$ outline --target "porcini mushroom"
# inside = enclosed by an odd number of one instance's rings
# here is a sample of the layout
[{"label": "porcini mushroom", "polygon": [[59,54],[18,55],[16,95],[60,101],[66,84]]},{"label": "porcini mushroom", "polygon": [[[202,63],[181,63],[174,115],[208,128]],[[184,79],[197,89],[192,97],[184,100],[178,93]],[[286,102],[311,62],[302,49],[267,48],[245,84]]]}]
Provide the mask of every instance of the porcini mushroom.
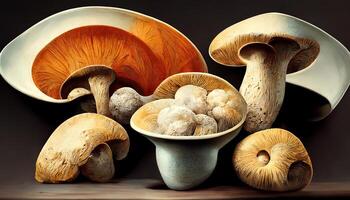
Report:
[{"label": "porcini mushroom", "polygon": [[103,182],[112,177],[114,173],[112,166],[113,160],[109,151],[110,146],[114,158],[119,160],[127,156],[129,148],[129,139],[128,135],[123,127],[113,120],[100,114],[88,113],[83,113],[70,118],[61,124],[51,135],[42,149],[37,159],[36,166],[35,178],[38,182],[53,183],[65,182],[74,180],[78,175],[82,167],[85,175],[92,180],[96,181]]},{"label": "porcini mushroom", "polygon": [[272,27],[254,31],[248,26],[255,27],[254,23],[239,23],[226,29],[216,36],[209,48],[210,56],[218,63],[229,66],[238,66],[247,65],[246,72],[240,90],[248,105],[248,110],[247,119],[244,127],[248,132],[253,132],[271,127],[277,116],[282,104],[284,98],[286,74],[303,69],[310,65],[316,58],[320,50],[318,42],[306,36],[302,37],[296,36],[286,28],[286,32],[280,32]]},{"label": "porcini mushroom", "polygon": [[294,135],[288,131],[281,129],[267,129],[250,135],[241,141],[236,147],[233,156],[233,162],[234,168],[237,174],[242,181],[251,186],[258,189],[270,191],[288,191],[300,189],[308,185],[311,181],[313,173],[312,164],[308,154],[302,142]]}]

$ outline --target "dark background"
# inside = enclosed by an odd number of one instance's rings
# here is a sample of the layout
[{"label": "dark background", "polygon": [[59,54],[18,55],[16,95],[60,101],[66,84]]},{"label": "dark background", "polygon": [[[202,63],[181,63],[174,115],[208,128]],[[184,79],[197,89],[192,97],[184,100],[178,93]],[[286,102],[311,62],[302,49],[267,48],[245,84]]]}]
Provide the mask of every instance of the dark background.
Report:
[{"label": "dark background", "polygon": [[[284,0],[268,1],[255,0],[207,1],[128,1],[124,0],[102,1],[92,1],[63,0],[59,1],[48,1],[44,3],[29,1],[10,1],[0,7],[0,45],[1,49],[18,35],[39,21],[57,12],[76,7],[92,5],[114,6],[134,10],[152,16],[168,23],[186,35],[200,50],[208,64],[209,72],[221,76],[238,88],[244,74],[244,68],[240,69],[227,68],[212,61],[208,55],[208,47],[214,36],[227,27],[246,18],[262,13],[274,11],[290,14],[314,24],[332,35],[347,47],[350,47],[350,26],[349,1],[337,1],[333,0],[325,1],[290,1]],[[42,146],[55,128],[66,119],[75,114],[76,104],[56,105],[35,100],[20,93],[8,85],[4,80],[0,78],[0,183],[36,183],[33,177],[36,158]],[[350,144],[349,120],[350,110],[350,96],[348,91],[334,111],[324,120],[317,122],[305,122],[297,115],[286,112],[288,105],[284,104],[283,110],[274,126],[287,128],[299,137],[307,148],[313,162],[314,172],[314,181],[325,181],[329,182],[342,181],[350,181]],[[160,179],[154,156],[154,148],[151,143],[127,127],[131,140],[131,151],[129,157],[120,163],[118,177],[131,178],[155,178]],[[232,169],[231,158],[235,144],[248,134],[243,131],[235,139],[220,151],[218,165],[213,175],[205,184],[235,184],[239,183]],[[287,102],[302,107],[303,100],[312,99],[315,104],[322,100],[288,84],[286,94]]]}]

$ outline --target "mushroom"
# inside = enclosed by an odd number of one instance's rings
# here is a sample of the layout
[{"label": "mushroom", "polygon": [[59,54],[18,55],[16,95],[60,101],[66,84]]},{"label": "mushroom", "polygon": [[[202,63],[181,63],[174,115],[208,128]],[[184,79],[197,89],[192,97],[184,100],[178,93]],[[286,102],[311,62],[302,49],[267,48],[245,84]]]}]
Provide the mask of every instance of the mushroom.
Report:
[{"label": "mushroom", "polygon": [[60,89],[61,98],[75,98],[92,93],[96,104],[96,109],[97,113],[107,116],[111,116],[109,109],[109,88],[112,83],[115,79],[115,75],[114,70],[106,66],[89,66],[79,69],[70,75],[63,83]]},{"label": "mushroom", "polygon": [[128,87],[124,87],[116,90],[112,95],[109,102],[109,109],[112,115],[116,121],[117,121],[124,124],[128,124],[131,117],[134,112],[144,104],[153,100],[153,96],[142,96],[136,92],[133,88]]},{"label": "mushroom", "polygon": [[194,113],[199,114],[206,114],[208,110],[208,106],[206,100],[207,92],[204,88],[193,85],[184,85],[177,90],[175,94],[175,102],[176,104],[185,106],[192,110]]},{"label": "mushroom", "polygon": [[209,93],[207,97],[207,101],[209,106],[210,111],[209,109],[208,115],[211,116],[217,121],[218,125],[218,132],[223,131],[228,129],[234,126],[239,123],[242,117],[240,113],[237,109],[239,109],[239,102],[237,98],[232,91],[226,91],[222,89],[215,89]]},{"label": "mushroom", "polygon": [[[118,78],[110,87],[112,91],[123,86],[133,87],[143,95],[150,95],[163,79],[175,73],[186,71],[207,71],[206,64],[199,52],[189,40],[169,26],[154,20],[143,15],[135,16],[135,13],[121,12],[117,10],[110,13],[121,19],[125,18],[124,23],[120,24],[113,23],[113,26],[99,25],[79,26],[62,33],[66,28],[55,30],[53,35],[61,34],[54,38],[50,37],[43,39],[39,37],[41,49],[37,49],[33,52],[40,50],[37,55],[33,54],[28,63],[33,63],[31,67],[31,74],[30,81],[34,89],[38,88],[41,92],[36,91],[35,97],[52,102],[67,102],[89,93],[79,90],[84,88],[94,95],[98,113],[110,116],[108,106],[107,91],[113,79],[106,79],[110,72],[103,72],[104,76],[94,71],[98,67],[104,67],[116,74]],[[149,40],[144,28],[157,30],[155,35],[160,36],[155,40]],[[80,88],[69,95],[76,86]],[[90,72],[99,77],[93,79]],[[82,106],[89,111],[91,106]],[[93,105],[89,99],[87,105]],[[86,69],[93,66],[94,70]],[[112,12],[108,8],[105,12]],[[99,68],[98,72],[104,71]],[[106,19],[98,19],[103,21]]]},{"label": "mushroom", "polygon": [[308,154],[302,142],[294,135],[290,132],[286,130],[276,128],[260,131],[250,135],[241,141],[236,147],[233,156],[233,162],[234,168],[237,174],[242,181],[251,186],[258,189],[270,191],[288,191],[301,189],[309,184],[311,181],[313,173],[312,164]]},{"label": "mushroom", "polygon": [[109,180],[114,177],[115,169],[113,159],[112,151],[109,146],[105,143],[103,143],[99,145],[93,150],[88,158],[87,162],[83,165],[81,167],[81,174],[93,181],[98,182],[105,182]]},{"label": "mushroom", "polygon": [[114,173],[113,160],[111,156],[110,149],[113,153],[113,159],[120,160],[126,157],[129,149],[129,138],[127,133],[123,127],[113,120],[100,114],[90,113],[85,113],[71,117],[60,125],[51,135],[43,147],[37,159],[36,166],[35,178],[38,182],[53,183],[72,181],[76,178],[81,170],[83,170],[82,174],[87,176],[89,179],[100,182],[104,182],[110,179]]},{"label": "mushroom", "polygon": [[[226,29],[214,38],[209,48],[210,56],[218,63],[229,66],[237,66],[247,65],[246,72],[240,90],[248,105],[248,110],[247,119],[244,126],[246,131],[253,132],[271,127],[277,116],[283,101],[285,90],[286,73],[294,72],[307,67],[316,59],[320,50],[319,43],[309,37],[300,37],[294,36],[292,32],[289,34],[264,30],[253,32],[242,24],[238,24]],[[254,24],[249,25],[254,27]]]},{"label": "mushroom", "polygon": [[193,135],[194,131],[196,127],[195,114],[189,108],[182,106],[172,105],[170,106],[162,109],[159,113],[157,119],[158,127],[159,127],[158,131],[163,134],[167,135],[182,136],[188,136]]},{"label": "mushroom", "polygon": [[[175,74],[167,78],[163,81],[160,84],[155,90],[153,94],[149,96],[142,96],[135,91],[130,89],[117,89],[112,96],[110,102],[110,113],[117,113],[115,116],[117,121],[122,123],[125,122],[129,123],[130,117],[141,105],[158,99],[177,98],[174,100],[181,103],[176,103],[174,104],[189,106],[197,112],[201,113],[208,109],[206,103],[202,101],[204,97],[205,89],[207,93],[217,89],[221,89],[227,92],[231,90],[235,90],[235,88],[230,85],[226,84],[218,77],[206,73],[196,72],[188,72],[182,73]],[[244,106],[241,105],[246,104],[239,98],[238,98],[236,93],[232,92],[235,94],[228,97],[233,101],[227,101],[231,104],[234,104],[237,108],[237,112],[242,113]],[[190,88],[195,88],[197,94],[190,94],[192,103],[186,102],[187,97],[184,95],[189,93]],[[135,103],[130,103],[130,109],[125,109],[123,102],[137,102]],[[197,107],[193,102],[199,102],[206,109]],[[178,91],[182,86],[187,86]],[[199,99],[195,99],[195,96],[199,96]]]},{"label": "mushroom", "polygon": [[195,130],[193,135],[197,136],[204,135],[212,134],[217,132],[218,131],[218,127],[217,123],[214,118],[208,116],[203,114],[197,114],[195,117],[196,125]]},{"label": "mushroom", "polygon": [[[227,81],[217,76],[208,73],[192,72],[185,73],[179,73],[171,76],[164,80],[157,88],[151,98],[157,99],[157,104],[152,104],[152,102],[147,103],[137,110],[141,110],[137,116],[135,123],[137,123],[139,127],[145,130],[158,133],[166,129],[166,125],[162,128],[158,130],[158,115],[162,109],[168,108],[163,112],[170,115],[170,112],[173,116],[179,117],[174,113],[172,113],[169,107],[173,106],[187,114],[186,117],[193,118],[194,112],[184,105],[178,105],[176,102],[175,95],[180,87],[191,85],[205,89],[209,95],[212,91],[216,91],[218,89],[228,96],[223,105],[227,106],[228,110],[224,107],[214,111],[214,114],[218,117],[220,126],[225,128],[220,129],[218,124],[216,129],[214,123],[209,117],[213,117],[212,110],[207,112],[211,115],[202,120],[204,114],[198,114],[194,116],[195,126],[192,133],[197,129],[196,134],[202,135],[204,133],[216,133],[233,127],[238,123],[242,121],[246,112],[246,103],[236,89]],[[190,135],[189,131],[186,129],[186,135]],[[166,120],[166,117],[163,116],[160,118]],[[193,126],[188,126],[191,131]],[[172,122],[167,122],[164,124],[169,124]],[[159,101],[162,99],[166,99],[163,101]],[[226,125],[230,123],[230,127]],[[187,109],[187,111],[182,111]]]}]

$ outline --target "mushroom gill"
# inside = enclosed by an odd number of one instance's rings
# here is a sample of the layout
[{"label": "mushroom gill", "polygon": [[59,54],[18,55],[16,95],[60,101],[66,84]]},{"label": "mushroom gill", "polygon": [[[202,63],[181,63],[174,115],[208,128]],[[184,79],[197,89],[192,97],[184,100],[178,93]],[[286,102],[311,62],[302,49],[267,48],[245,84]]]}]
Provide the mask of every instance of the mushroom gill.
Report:
[{"label": "mushroom gill", "polygon": [[294,135],[288,131],[281,129],[267,129],[250,135],[241,141],[236,147],[233,156],[233,162],[234,168],[237,174],[242,181],[251,186],[258,189],[270,191],[288,191],[301,189],[309,184],[311,181],[313,173],[312,164],[308,154],[302,142]]}]

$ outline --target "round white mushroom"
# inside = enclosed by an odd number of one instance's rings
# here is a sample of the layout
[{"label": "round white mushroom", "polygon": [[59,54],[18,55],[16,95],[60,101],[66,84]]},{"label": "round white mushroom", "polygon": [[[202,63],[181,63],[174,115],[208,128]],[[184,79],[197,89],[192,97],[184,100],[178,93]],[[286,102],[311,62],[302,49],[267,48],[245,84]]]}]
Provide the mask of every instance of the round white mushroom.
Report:
[{"label": "round white mushroom", "polygon": [[203,114],[199,114],[195,116],[196,123],[197,123],[194,133],[195,136],[206,135],[216,133],[217,131],[218,126],[217,123],[214,118],[208,116]]},{"label": "round white mushroom", "polygon": [[198,86],[192,85],[186,85],[181,87],[176,91],[175,98],[175,104],[185,106],[192,110],[194,113],[199,114],[206,114],[208,110],[208,107],[206,99],[207,97],[207,91],[203,88]]},{"label": "round white mushroom", "polygon": [[178,136],[188,136],[193,135],[196,125],[195,118],[195,114],[188,108],[183,106],[173,105],[172,105],[161,110],[158,115],[157,122],[159,127],[158,131],[162,134]]},{"label": "round white mushroom", "polygon": [[238,107],[237,102],[234,101],[234,96],[230,91],[226,91],[222,89],[215,89],[209,93],[207,97],[207,100],[209,107],[208,115],[211,116],[217,121],[218,125],[218,131],[220,132],[228,129],[236,125],[240,121],[242,116],[241,115],[237,110]]},{"label": "round white mushroom", "polygon": [[109,109],[110,111],[113,116],[116,120],[116,121],[124,124],[128,124],[131,117],[134,112],[144,104],[142,100],[140,95],[133,89],[128,87],[124,87],[115,91],[111,97],[110,96]]}]

